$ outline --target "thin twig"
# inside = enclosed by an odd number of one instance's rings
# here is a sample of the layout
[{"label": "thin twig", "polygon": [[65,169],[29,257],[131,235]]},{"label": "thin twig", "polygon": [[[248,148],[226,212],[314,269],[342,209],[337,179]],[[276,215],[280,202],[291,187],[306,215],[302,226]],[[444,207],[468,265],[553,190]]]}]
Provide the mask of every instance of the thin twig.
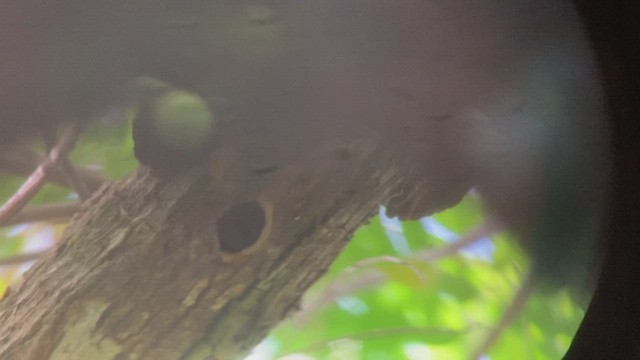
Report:
[{"label": "thin twig", "polygon": [[60,168],[66,176],[68,182],[73,188],[81,199],[84,200],[88,199],[91,196],[92,192],[87,185],[78,174],[75,169],[71,162],[66,158],[61,161]]},{"label": "thin twig", "polygon": [[[474,330],[474,327],[468,327],[460,329],[456,329],[437,327],[400,327],[396,328],[372,329],[371,330],[334,338],[327,340],[311,344],[288,354],[301,353],[309,353],[317,351],[326,347],[330,344],[346,340],[364,340],[376,338],[387,338],[390,336],[411,335],[438,336],[449,335],[451,336],[462,335],[471,331]],[[283,354],[285,357],[287,354]]]},{"label": "thin twig", "polygon": [[53,167],[57,165],[71,149],[75,143],[80,132],[80,125],[73,125],[65,130],[56,146],[53,147],[48,156],[36,169],[15,193],[0,209],[0,225],[4,224],[8,220],[15,215],[27,204],[45,183],[47,175]]},{"label": "thin twig", "polygon": [[470,230],[461,236],[457,240],[437,249],[431,249],[420,252],[415,256],[422,261],[431,262],[452,255],[483,238],[500,232],[502,228],[495,219],[489,218],[484,221],[478,226]]},{"label": "thin twig", "polygon": [[488,352],[497,341],[503,332],[521,313],[532,293],[535,286],[535,279],[530,271],[525,277],[518,288],[513,298],[504,312],[498,323],[492,328],[482,343],[472,354],[468,359],[475,360],[480,359],[484,354]]},{"label": "thin twig", "polygon": [[42,221],[53,222],[64,222],[69,220],[80,208],[80,202],[67,202],[63,203],[58,203],[42,205],[27,206],[19,213],[7,220],[2,226],[7,226],[25,223]]},{"label": "thin twig", "polygon": [[[73,166],[66,155],[65,153],[58,165],[58,167],[62,172],[67,182],[77,193],[81,200],[85,200],[90,197],[91,193],[87,186],[78,175]],[[54,134],[46,133],[42,135],[43,141],[48,153],[52,150],[55,145],[55,139],[52,135]]]},{"label": "thin twig", "polygon": [[50,250],[48,249],[36,252],[22,254],[11,257],[5,258],[0,258],[0,266],[17,265],[37,260],[47,253]]},{"label": "thin twig", "polygon": [[381,272],[374,269],[367,269],[367,270],[354,276],[345,276],[335,280],[330,283],[316,296],[312,298],[305,296],[302,301],[301,308],[295,315],[293,320],[296,324],[301,325],[305,323],[316,311],[332,303],[337,299],[374,287],[384,282],[388,278]]},{"label": "thin twig", "polygon": [[[27,149],[21,148],[12,148],[10,152],[6,152],[0,155],[0,172],[26,177],[30,175],[36,167],[40,165],[46,158],[47,156],[39,155]],[[106,180],[93,170],[82,167],[73,166],[74,171],[91,192],[97,190]],[[68,187],[73,187],[61,169],[55,168],[49,172],[48,180],[57,185]]]},{"label": "thin twig", "polygon": [[414,266],[407,260],[402,259],[398,257],[390,256],[386,255],[384,256],[380,256],[368,258],[358,261],[344,270],[346,272],[355,271],[360,268],[370,267],[370,266],[381,263],[391,263],[404,265],[416,274],[420,281],[424,281],[424,274],[419,269]]}]

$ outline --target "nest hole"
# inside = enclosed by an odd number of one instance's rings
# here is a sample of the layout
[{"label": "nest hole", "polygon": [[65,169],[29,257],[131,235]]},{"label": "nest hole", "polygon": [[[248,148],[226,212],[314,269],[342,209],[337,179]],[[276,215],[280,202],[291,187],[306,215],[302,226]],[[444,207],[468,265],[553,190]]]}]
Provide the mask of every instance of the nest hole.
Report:
[{"label": "nest hole", "polygon": [[259,202],[255,201],[251,201],[235,205],[229,208],[219,219],[217,224],[220,249],[224,252],[231,253],[238,253],[256,244],[263,234],[268,221],[266,212]]}]

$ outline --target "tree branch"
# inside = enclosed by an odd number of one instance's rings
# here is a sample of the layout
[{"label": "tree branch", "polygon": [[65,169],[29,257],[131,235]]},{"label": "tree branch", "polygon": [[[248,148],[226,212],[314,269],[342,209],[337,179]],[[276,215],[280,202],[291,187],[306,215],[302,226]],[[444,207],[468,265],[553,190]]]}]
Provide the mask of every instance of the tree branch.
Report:
[{"label": "tree branch", "polygon": [[525,277],[515,293],[514,297],[509,304],[498,322],[489,332],[478,348],[470,355],[469,360],[479,360],[497,341],[504,330],[518,317],[531,295],[535,287],[534,285],[535,281],[533,274],[530,272]]},{"label": "tree branch", "polygon": [[45,221],[50,222],[67,222],[80,208],[80,202],[64,202],[66,203],[49,204],[43,205],[27,206],[20,212],[3,223],[3,226],[7,226],[31,222]]},{"label": "tree branch", "polygon": [[[81,200],[85,200],[89,198],[91,192],[85,183],[79,176],[74,167],[65,154],[59,162],[58,167],[66,178],[67,182],[77,193]],[[50,134],[44,133],[42,137],[48,153],[51,152],[55,145],[55,137]],[[77,131],[81,131],[80,127]]]},{"label": "tree branch", "polygon": [[25,206],[44,184],[47,176],[51,168],[55,167],[65,157],[67,152],[71,150],[76,141],[80,131],[79,124],[66,129],[59,141],[51,150],[47,159],[40,164],[36,169],[16,192],[0,209],[0,225],[4,224],[8,220],[15,215]]},{"label": "tree branch", "polygon": [[[33,169],[38,167],[41,163],[45,161],[46,156],[39,155],[26,149],[17,149],[17,148],[0,155],[0,172],[27,177],[33,172]],[[97,172],[92,170],[81,167],[74,167],[74,171],[83,183],[87,186],[88,190],[92,192],[98,189],[105,181]],[[58,168],[51,169],[47,179],[57,185],[67,187],[73,187],[69,180],[62,170]]]}]

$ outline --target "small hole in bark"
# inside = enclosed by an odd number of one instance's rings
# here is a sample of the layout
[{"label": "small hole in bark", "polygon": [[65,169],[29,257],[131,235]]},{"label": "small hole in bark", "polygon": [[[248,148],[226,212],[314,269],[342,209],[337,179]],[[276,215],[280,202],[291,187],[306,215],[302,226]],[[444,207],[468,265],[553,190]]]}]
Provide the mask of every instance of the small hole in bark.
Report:
[{"label": "small hole in bark", "polygon": [[266,224],[266,213],[262,206],[256,201],[234,205],[222,215],[218,222],[218,238],[220,242],[220,249],[225,252],[239,252],[251,246],[257,242]]}]

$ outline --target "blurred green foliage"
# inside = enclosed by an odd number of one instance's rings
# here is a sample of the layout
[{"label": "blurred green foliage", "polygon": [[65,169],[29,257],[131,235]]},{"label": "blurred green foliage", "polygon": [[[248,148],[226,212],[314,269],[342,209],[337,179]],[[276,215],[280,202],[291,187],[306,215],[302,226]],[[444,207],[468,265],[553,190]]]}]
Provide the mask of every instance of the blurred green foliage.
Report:
[{"label": "blurred green foliage", "polygon": [[[370,224],[361,228],[324,277],[307,294],[301,312],[275,329],[265,341],[269,346],[268,359],[465,359],[479,345],[510,303],[527,269],[527,258],[508,234],[493,235],[491,239],[482,239],[455,254],[427,262],[416,260],[420,253],[445,246],[453,240],[439,238],[435,233],[447,234],[443,228],[459,237],[481,223],[485,217],[480,199],[470,194],[457,206],[423,221],[406,221],[397,226],[383,215],[372,219]],[[518,318],[501,333],[500,339],[487,355],[486,359],[560,359],[566,350],[584,313],[565,290],[554,293],[534,293]],[[399,236],[403,238],[412,250],[410,254],[400,254],[390,243]],[[439,231],[428,231],[433,223],[443,226]],[[351,289],[341,288],[335,284],[351,285]],[[390,261],[366,261],[373,258]],[[372,281],[372,273],[379,274]],[[324,298],[332,301],[317,301]]]},{"label": "blurred green foliage", "polygon": [[75,164],[87,166],[98,169],[102,175],[109,179],[117,179],[123,177],[136,168],[138,164],[133,154],[133,139],[131,133],[131,124],[133,116],[133,111],[126,114],[126,121],[114,124],[108,121],[101,121],[97,122],[87,129],[87,134],[80,139],[69,158]]}]

